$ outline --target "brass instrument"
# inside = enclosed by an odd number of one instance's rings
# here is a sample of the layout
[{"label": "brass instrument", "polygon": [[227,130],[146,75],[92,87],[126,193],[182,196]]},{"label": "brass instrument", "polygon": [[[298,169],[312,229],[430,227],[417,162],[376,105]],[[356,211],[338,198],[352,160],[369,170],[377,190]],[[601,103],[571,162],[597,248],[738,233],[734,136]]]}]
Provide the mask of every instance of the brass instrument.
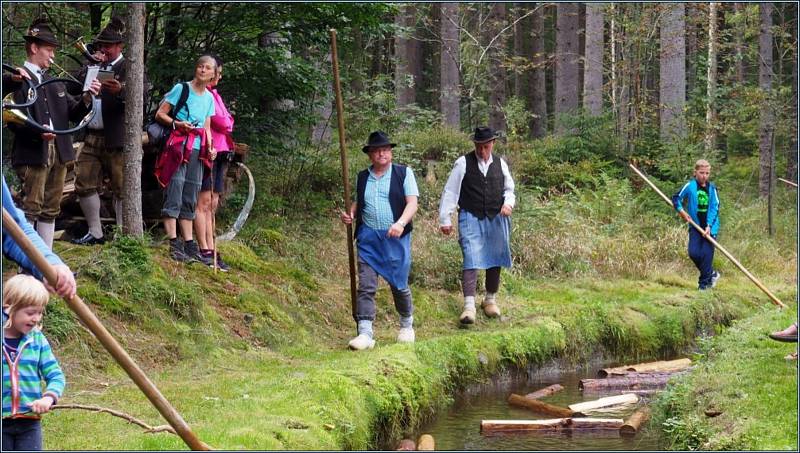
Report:
[{"label": "brass instrument", "polygon": [[64,76],[68,77],[68,78],[77,83],[82,87],[84,83],[78,80],[62,67],[55,62],[51,57],[49,60],[50,64],[60,71],[59,77]]},{"label": "brass instrument", "polygon": [[95,64],[99,64],[103,62],[95,58],[89,47],[83,41],[83,37],[79,37],[73,44],[73,47],[77,49],[90,63]]}]

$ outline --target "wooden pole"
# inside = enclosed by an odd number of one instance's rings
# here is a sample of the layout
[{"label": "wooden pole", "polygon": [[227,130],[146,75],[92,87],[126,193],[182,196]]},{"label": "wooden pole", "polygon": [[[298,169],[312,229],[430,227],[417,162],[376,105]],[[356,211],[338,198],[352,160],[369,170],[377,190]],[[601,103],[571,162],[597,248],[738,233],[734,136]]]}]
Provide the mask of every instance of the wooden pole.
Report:
[{"label": "wooden pole", "polygon": [[[70,299],[65,299],[70,309],[78,316],[80,320],[94,335],[129,376],[188,446],[193,450],[211,450],[208,446],[197,438],[188,425],[122,347],[114,338],[79,296],[75,295]],[[51,286],[55,288],[58,279],[56,271],[26,235],[4,207],[2,216],[3,220],[3,229],[8,232],[33,263],[42,273]]]},{"label": "wooden pole", "polygon": [[[718,249],[740,270],[760,289],[770,298],[772,302],[782,308],[786,308],[786,305],[784,304],[774,295],[754,276],[737,260],[710,235],[706,238]],[[674,209],[674,206],[671,200],[667,197],[639,170],[632,164],[629,164],[630,167]],[[704,230],[689,217],[688,223],[700,233],[705,234]]]},{"label": "wooden pole", "polygon": [[[338,131],[342,169],[342,175],[344,190],[344,195],[345,211],[350,213],[350,206],[351,200],[349,180],[349,169],[347,161],[347,153],[345,143],[345,137],[343,105],[340,82],[337,49],[336,30],[331,28],[330,32],[335,94],[338,124]],[[353,237],[352,224],[347,224],[346,229],[349,264],[350,280],[351,306],[352,313],[355,319],[356,307],[356,292],[355,253],[353,243]]]},{"label": "wooden pole", "polygon": [[781,178],[776,178],[779,180],[793,187],[797,188],[798,186],[798,184],[788,180]]}]

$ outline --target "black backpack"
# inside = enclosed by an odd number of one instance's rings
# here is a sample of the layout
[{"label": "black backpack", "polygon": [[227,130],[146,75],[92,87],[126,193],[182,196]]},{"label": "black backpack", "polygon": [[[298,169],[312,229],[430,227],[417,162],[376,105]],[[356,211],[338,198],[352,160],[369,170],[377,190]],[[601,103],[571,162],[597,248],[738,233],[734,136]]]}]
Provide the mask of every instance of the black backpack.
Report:
[{"label": "black backpack", "polygon": [[[152,147],[158,151],[161,151],[164,147],[172,129],[171,127],[162,125],[161,123],[157,122],[154,116],[145,127],[145,130],[148,136],[148,146]],[[190,87],[188,86],[188,82],[182,82],[182,88],[180,96],[172,115],[174,119],[180,110],[185,107],[188,99]]]}]

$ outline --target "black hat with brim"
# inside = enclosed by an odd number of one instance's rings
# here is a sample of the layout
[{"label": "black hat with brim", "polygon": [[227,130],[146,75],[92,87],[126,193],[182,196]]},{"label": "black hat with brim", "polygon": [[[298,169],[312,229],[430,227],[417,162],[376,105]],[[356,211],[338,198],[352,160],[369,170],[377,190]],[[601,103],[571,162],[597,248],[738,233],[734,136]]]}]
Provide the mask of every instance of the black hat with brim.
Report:
[{"label": "black hat with brim", "polygon": [[112,18],[105,28],[98,34],[94,41],[96,43],[102,43],[113,44],[120,43],[125,41],[124,32],[125,34],[125,23],[118,17],[112,17]]},{"label": "black hat with brim", "polygon": [[362,149],[363,153],[368,153],[371,148],[387,146],[394,147],[396,146],[396,143],[391,143],[389,139],[387,134],[382,131],[375,131],[370,134],[366,145]]},{"label": "black hat with brim", "polygon": [[476,127],[473,135],[471,138],[473,142],[478,143],[483,143],[491,141],[496,139],[499,137],[496,132],[489,127]]},{"label": "black hat with brim", "polygon": [[34,21],[27,30],[27,34],[22,37],[28,42],[32,42],[43,43],[57,47],[61,46],[51,30],[49,25],[45,19],[39,18]]}]

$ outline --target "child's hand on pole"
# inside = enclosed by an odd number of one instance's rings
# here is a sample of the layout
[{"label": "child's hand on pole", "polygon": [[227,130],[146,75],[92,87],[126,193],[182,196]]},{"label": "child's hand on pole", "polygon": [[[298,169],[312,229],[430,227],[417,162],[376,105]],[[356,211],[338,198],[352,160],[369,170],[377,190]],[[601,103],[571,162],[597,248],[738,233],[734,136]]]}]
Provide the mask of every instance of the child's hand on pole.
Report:
[{"label": "child's hand on pole", "polygon": [[39,414],[45,413],[49,411],[54,402],[53,397],[47,395],[42,398],[32,402],[30,407],[33,412]]}]

